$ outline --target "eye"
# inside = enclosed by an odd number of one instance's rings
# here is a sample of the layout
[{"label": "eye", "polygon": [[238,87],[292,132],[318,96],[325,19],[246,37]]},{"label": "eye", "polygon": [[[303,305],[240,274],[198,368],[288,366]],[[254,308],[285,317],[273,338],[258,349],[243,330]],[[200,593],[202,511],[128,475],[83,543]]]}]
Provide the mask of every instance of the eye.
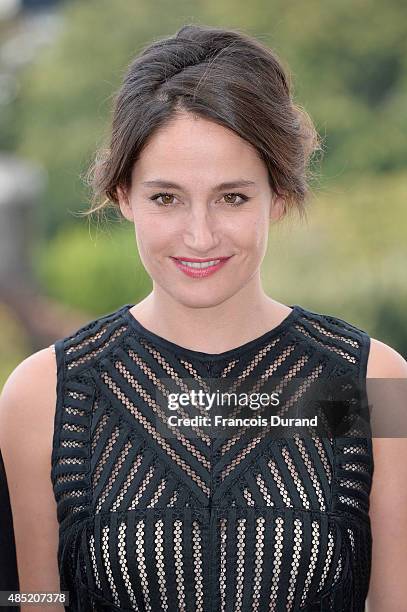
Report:
[{"label": "eye", "polygon": [[[174,194],[169,193],[165,192],[161,192],[154,195],[149,198],[154,201],[160,206],[168,206],[172,204],[172,202],[168,202],[168,198],[174,198]],[[160,202],[159,203],[158,198],[162,198],[160,197],[164,198],[164,201]]]},{"label": "eye", "polygon": [[234,198],[239,197],[243,201],[238,202],[234,201],[226,200],[229,205],[234,206],[239,206],[243,204],[245,202],[249,200],[249,197],[243,194],[239,193],[232,192],[230,193],[224,194],[225,199],[230,197]]},{"label": "eye", "polygon": [[[226,202],[231,206],[235,206],[236,207],[241,205],[245,202],[249,200],[249,197],[243,194],[234,192],[229,192],[231,193],[224,194],[224,198],[226,198]],[[167,192],[160,192],[150,197],[150,199],[156,202],[160,206],[169,206],[173,204],[173,202],[167,200],[176,197],[172,194]],[[230,197],[231,199],[239,197],[242,200],[237,202],[235,201],[231,201]],[[162,201],[159,201],[159,198],[162,198]]]}]

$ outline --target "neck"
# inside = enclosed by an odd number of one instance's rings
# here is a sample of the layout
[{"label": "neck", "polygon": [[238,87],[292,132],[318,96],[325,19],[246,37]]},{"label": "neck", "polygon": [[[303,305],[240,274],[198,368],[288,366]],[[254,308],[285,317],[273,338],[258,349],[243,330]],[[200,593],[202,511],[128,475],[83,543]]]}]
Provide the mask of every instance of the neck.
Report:
[{"label": "neck", "polygon": [[151,293],[143,300],[132,308],[132,312],[142,325],[151,331],[181,346],[195,350],[210,353],[220,353],[253,340],[279,324],[290,312],[289,308],[267,296],[264,292],[259,278],[255,278],[230,298],[217,304],[208,306],[203,305],[191,306],[176,300],[161,288],[155,285]]}]

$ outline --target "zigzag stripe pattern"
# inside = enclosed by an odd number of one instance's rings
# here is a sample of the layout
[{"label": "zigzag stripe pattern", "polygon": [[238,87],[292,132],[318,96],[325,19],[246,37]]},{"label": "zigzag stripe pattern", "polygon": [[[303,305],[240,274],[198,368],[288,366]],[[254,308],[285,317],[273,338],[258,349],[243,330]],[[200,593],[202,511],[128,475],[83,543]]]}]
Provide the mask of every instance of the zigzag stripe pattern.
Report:
[{"label": "zigzag stripe pattern", "polygon": [[[333,612],[363,612],[370,578],[371,546],[369,499],[373,472],[372,441],[351,421],[345,435],[273,435],[272,427],[239,426],[218,432],[201,424],[169,426],[165,408],[170,392],[186,392],[193,387],[209,392],[220,382],[224,391],[258,393],[271,386],[279,392],[282,402],[273,410],[282,417],[297,416],[300,405],[308,406],[320,379],[338,380],[348,376],[364,385],[370,340],[366,332],[338,318],[315,313],[297,305],[280,325],[252,342],[213,356],[177,346],[143,328],[130,312],[129,303],[55,343],[58,378],[51,476],[60,527],[58,558],[62,590],[70,591],[69,612],[97,612],[103,610],[169,612],[268,612],[272,611]],[[206,416],[205,408],[191,405],[179,406],[177,417]],[[222,411],[229,418],[242,416],[246,411],[236,404]],[[319,416],[328,422],[324,408],[317,406]],[[352,407],[364,398],[349,396]],[[268,408],[256,411],[258,415],[266,415]]]}]

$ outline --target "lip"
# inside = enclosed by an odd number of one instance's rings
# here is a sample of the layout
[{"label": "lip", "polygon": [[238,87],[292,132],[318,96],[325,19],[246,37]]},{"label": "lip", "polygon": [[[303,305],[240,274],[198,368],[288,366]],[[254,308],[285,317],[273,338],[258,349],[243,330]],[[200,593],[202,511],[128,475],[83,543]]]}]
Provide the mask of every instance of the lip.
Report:
[{"label": "lip", "polygon": [[212,257],[204,259],[197,258],[179,257],[173,257],[171,258],[179,261],[198,262],[202,262],[200,263],[216,260],[226,260],[230,258],[230,256],[228,257]]},{"label": "lip", "polygon": [[220,260],[218,264],[202,269],[188,267],[182,264],[180,258],[171,257],[175,264],[183,273],[192,278],[204,278],[214,273],[224,266],[231,257],[215,257],[203,259],[191,258],[182,258],[182,261],[195,262],[201,262],[212,261],[216,259]]}]

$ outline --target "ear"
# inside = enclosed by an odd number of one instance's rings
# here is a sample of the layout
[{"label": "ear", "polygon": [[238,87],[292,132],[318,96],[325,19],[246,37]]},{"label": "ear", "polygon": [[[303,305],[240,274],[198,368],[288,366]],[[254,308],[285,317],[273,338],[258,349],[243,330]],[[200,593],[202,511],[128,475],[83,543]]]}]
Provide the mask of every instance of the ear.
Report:
[{"label": "ear", "polygon": [[128,195],[124,188],[120,186],[117,186],[116,191],[120,209],[123,216],[129,221],[133,222],[133,213],[131,205],[129,200]]},{"label": "ear", "polygon": [[271,202],[270,207],[270,213],[269,217],[271,222],[275,223],[281,219],[284,215],[285,211],[285,201],[284,197],[274,195]]}]

